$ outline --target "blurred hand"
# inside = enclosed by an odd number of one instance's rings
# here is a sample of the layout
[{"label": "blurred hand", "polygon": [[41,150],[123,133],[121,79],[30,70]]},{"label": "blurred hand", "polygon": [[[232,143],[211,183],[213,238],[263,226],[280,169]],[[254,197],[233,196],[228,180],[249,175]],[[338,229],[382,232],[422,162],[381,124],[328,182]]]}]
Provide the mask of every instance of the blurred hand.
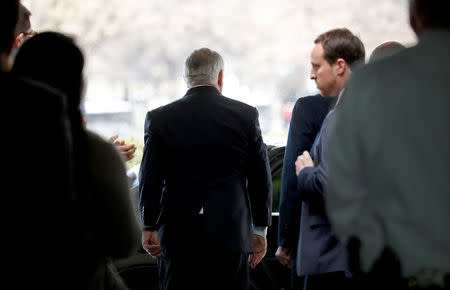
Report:
[{"label": "blurred hand", "polygon": [[261,236],[253,234],[253,241],[254,253],[249,255],[249,263],[250,267],[254,269],[264,257],[266,253],[267,249],[267,244],[266,237]]},{"label": "blurred hand", "polygon": [[115,145],[116,145],[116,147],[125,159],[127,161],[128,161],[134,158],[134,155],[136,148],[135,144],[126,144],[124,141],[120,140],[116,140],[118,139],[118,135],[115,135],[110,138],[109,137],[109,142],[110,142]]},{"label": "blurred hand", "polygon": [[35,30],[30,29],[29,31],[25,32],[21,32],[17,35],[13,44],[13,48],[15,49],[19,49],[23,44],[24,42],[33,36],[37,34]]},{"label": "blurred hand", "polygon": [[157,231],[143,231],[142,236],[142,241],[141,239],[142,247],[153,257],[160,257],[161,255],[161,249],[159,236]]},{"label": "blurred hand", "polygon": [[302,170],[306,167],[314,167],[314,163],[308,151],[304,151],[302,155],[298,156],[296,162],[295,161],[296,171],[296,175],[298,176],[301,171]]},{"label": "blurred hand", "polygon": [[290,248],[278,247],[277,252],[276,250],[275,256],[282,265],[287,267],[292,268],[293,259],[295,251],[293,248]]}]

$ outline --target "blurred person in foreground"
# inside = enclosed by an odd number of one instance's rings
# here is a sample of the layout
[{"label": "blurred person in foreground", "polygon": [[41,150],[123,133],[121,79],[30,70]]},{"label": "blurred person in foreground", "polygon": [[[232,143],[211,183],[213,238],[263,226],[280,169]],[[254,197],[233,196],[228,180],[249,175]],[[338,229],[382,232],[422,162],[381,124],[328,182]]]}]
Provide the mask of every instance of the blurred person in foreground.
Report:
[{"label": "blurred person in foreground", "polygon": [[336,129],[330,137],[328,155],[330,179],[326,203],[329,216],[335,232],[344,243],[353,243],[368,290],[386,287],[393,289],[449,289],[450,257],[450,233],[448,223],[450,219],[450,135],[449,131],[450,115],[448,111],[450,107],[450,21],[446,0],[410,0],[410,23],[418,38],[417,45],[370,64],[358,71],[350,81],[347,90],[347,97],[337,117]]},{"label": "blurred person in foreground", "polygon": [[[295,163],[296,168],[298,197],[301,202],[300,230],[297,254],[297,276],[305,276],[303,289],[329,289],[335,287],[345,289],[352,287],[352,270],[349,263],[347,248],[339,242],[333,232],[326,212],[324,199],[326,195],[325,189],[328,181],[326,161],[324,155],[326,149],[323,141],[331,126],[334,110],[331,110],[326,117],[310,151],[306,151],[298,157]],[[323,92],[329,91],[334,95],[338,95],[338,104],[352,72],[356,67],[364,63],[365,49],[361,40],[347,28],[330,30],[318,36],[312,54],[312,65],[311,78],[316,80],[318,88]]]},{"label": "blurred person in foreground", "polygon": [[4,269],[4,283],[15,289],[61,289],[61,285],[69,279],[67,268],[58,265],[67,265],[67,259],[63,253],[71,246],[70,223],[70,212],[74,190],[72,183],[71,132],[66,111],[66,99],[61,93],[43,84],[10,73],[11,53],[14,46],[15,30],[19,12],[19,2],[15,0],[1,0],[0,6],[0,92],[4,114],[2,114],[2,133],[6,139],[3,146],[4,152],[2,161],[6,166],[1,180],[5,186],[12,185],[2,190],[2,202],[4,210],[2,212],[2,241]]},{"label": "blurred person in foreground", "polygon": [[218,53],[207,48],[194,50],[185,61],[184,77],[189,89],[183,98],[147,113],[145,124],[145,148],[140,170],[140,196],[139,205],[143,227],[142,245],[151,255],[158,258],[161,289],[249,289],[249,264],[253,269],[265,256],[267,245],[266,239],[267,227],[271,224],[272,192],[271,174],[266,149],[259,126],[257,109],[248,105],[222,96],[224,72],[223,59]]},{"label": "blurred person in foreground", "polygon": [[[14,58],[20,48],[26,40],[37,34],[37,33],[32,27],[30,18],[32,14],[30,10],[21,3],[19,3],[19,9],[18,20],[14,32],[15,38],[13,46],[12,53],[11,57]],[[118,135],[114,135],[108,139],[112,144],[116,145],[116,147],[121,153],[126,162],[134,158],[134,155],[136,148],[135,144],[128,144],[123,140],[118,140]],[[83,121],[86,125],[86,120],[84,117]]]},{"label": "blurred person in foreground", "polygon": [[124,258],[136,252],[140,243],[135,239],[139,234],[139,225],[128,192],[128,183],[124,163],[116,147],[97,135],[84,128],[80,106],[83,96],[83,79],[84,57],[81,51],[72,38],[56,32],[44,32],[34,36],[23,44],[16,57],[12,73],[26,77],[30,79],[44,83],[62,92],[67,98],[69,120],[72,132],[75,197],[73,201],[72,215],[74,220],[70,227],[72,246],[64,252],[54,253],[67,257],[66,270],[72,274],[72,280],[66,283],[75,289],[127,289],[111,263],[111,259]]}]

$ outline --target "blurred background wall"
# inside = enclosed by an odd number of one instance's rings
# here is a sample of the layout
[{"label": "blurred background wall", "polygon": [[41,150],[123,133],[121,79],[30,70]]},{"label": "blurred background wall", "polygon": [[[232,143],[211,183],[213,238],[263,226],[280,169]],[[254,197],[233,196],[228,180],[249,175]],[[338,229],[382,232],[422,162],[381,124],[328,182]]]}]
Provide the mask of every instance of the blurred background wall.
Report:
[{"label": "blurred background wall", "polygon": [[208,47],[219,52],[225,59],[224,95],[243,101],[257,107],[260,113],[260,121],[266,143],[286,143],[290,112],[293,102],[299,97],[316,93],[315,84],[309,80],[310,54],[315,36],[327,30],[338,27],[346,27],[360,36],[366,47],[367,57],[375,46],[389,40],[397,40],[408,46],[415,44],[416,39],[408,23],[407,0],[278,0],[226,0],[95,0],[83,1],[61,0],[25,0],[21,2],[32,11],[31,23],[36,31],[55,30],[73,35],[87,56],[86,76],[88,83],[85,107],[89,128],[105,136],[118,134],[122,137],[143,138],[143,126],[146,112],[181,97],[187,89],[182,78],[183,62],[189,53],[196,48]]}]

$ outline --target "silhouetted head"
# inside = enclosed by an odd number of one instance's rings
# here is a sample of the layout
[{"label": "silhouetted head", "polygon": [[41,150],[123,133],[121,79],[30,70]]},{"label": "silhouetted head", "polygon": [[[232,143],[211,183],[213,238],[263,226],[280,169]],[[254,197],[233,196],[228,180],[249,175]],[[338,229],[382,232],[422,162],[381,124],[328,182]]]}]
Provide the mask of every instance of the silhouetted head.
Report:
[{"label": "silhouetted head", "polygon": [[368,63],[371,63],[375,61],[392,55],[406,48],[404,45],[399,42],[395,41],[387,41],[377,46],[372,52],[369,58]]},{"label": "silhouetted head", "polygon": [[424,29],[431,28],[441,28],[449,30],[450,28],[450,19],[447,6],[448,4],[448,0],[409,0],[410,24],[412,28],[418,36]]},{"label": "silhouetted head", "polygon": [[81,99],[83,84],[83,77],[84,59],[83,54],[72,38],[60,33],[54,32],[44,32],[36,35],[26,41],[17,54],[13,68],[13,72],[19,75],[44,83],[61,91],[68,97],[69,108],[73,109],[79,106]]}]

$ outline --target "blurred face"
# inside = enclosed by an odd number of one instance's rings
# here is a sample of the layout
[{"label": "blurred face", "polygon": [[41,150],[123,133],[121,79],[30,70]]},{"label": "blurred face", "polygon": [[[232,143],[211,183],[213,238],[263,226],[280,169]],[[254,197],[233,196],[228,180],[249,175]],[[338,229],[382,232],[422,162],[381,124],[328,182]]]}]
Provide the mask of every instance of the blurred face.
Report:
[{"label": "blurred face", "polygon": [[311,63],[312,67],[311,71],[310,78],[315,81],[317,87],[320,91],[322,96],[336,96],[337,79],[337,75],[335,65],[331,65],[325,60],[324,55],[324,51],[323,47],[321,43],[317,43],[314,47],[311,54]]}]

